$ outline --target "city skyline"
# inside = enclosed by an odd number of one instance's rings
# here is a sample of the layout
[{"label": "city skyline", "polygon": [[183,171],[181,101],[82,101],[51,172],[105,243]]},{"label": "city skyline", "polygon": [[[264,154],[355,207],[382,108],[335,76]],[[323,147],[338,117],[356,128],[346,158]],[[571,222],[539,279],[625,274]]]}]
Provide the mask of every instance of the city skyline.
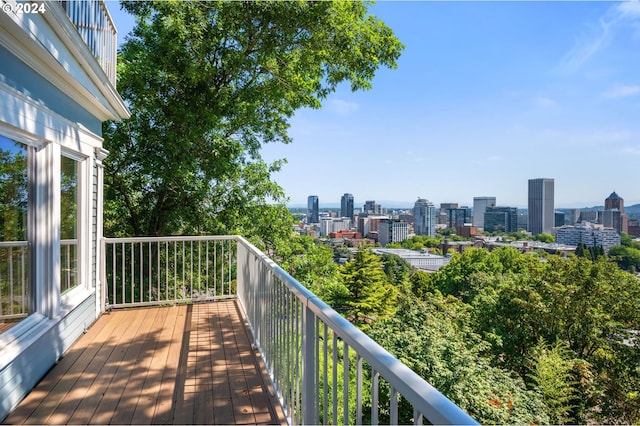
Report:
[{"label": "city skyline", "polygon": [[[353,193],[357,207],[372,199],[388,205],[411,205],[420,197],[437,204],[454,201],[470,206],[475,196],[495,196],[499,205],[522,207],[527,206],[527,180],[539,176],[555,177],[556,208],[579,208],[600,205],[607,194],[616,191],[631,205],[640,203],[635,174],[640,156],[640,122],[636,117],[640,102],[640,29],[640,2],[575,2],[381,2],[371,7],[371,13],[383,20],[406,47],[395,70],[379,69],[370,91],[352,93],[345,84],[326,98],[320,110],[299,110],[291,120],[291,145],[269,144],[260,151],[267,162],[285,157],[289,161],[273,178],[289,196],[288,206],[304,205],[308,194],[317,194],[321,204],[339,204],[342,192]],[[112,2],[108,3],[122,40],[134,22]]]}]

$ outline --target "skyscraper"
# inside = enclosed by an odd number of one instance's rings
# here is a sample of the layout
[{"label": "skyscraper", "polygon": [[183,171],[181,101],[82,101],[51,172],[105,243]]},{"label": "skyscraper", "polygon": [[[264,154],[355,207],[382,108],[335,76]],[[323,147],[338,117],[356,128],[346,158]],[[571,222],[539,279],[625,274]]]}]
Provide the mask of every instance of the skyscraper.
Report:
[{"label": "skyscraper", "polygon": [[436,216],[435,205],[428,200],[419,198],[414,205],[414,231],[416,235],[427,235],[435,238]]},{"label": "skyscraper", "polygon": [[472,222],[474,227],[480,228],[484,228],[484,215],[487,208],[496,206],[496,197],[490,197],[484,196],[482,197],[474,197],[473,212],[473,218]]},{"label": "skyscraper", "polygon": [[555,223],[554,196],[554,179],[542,178],[528,180],[528,230],[534,235],[542,233],[550,233]]},{"label": "skyscraper", "polygon": [[354,198],[352,194],[346,193],[341,197],[341,216],[350,218],[353,223],[354,220]]},{"label": "skyscraper", "polygon": [[518,215],[517,208],[513,207],[497,207],[488,207],[484,213],[484,223],[483,227],[485,232],[493,232],[500,231],[508,233],[517,232],[517,221]]},{"label": "skyscraper", "polygon": [[611,210],[616,209],[622,213],[624,213],[624,201],[614,190],[605,200],[605,210]]},{"label": "skyscraper", "polygon": [[628,233],[628,218],[624,211],[624,199],[622,198],[614,191],[605,200],[605,213],[613,214],[612,211],[617,211],[619,215],[619,219],[613,227],[620,233]]},{"label": "skyscraper", "polygon": [[319,223],[319,201],[318,196],[314,195],[308,196],[307,217],[307,224],[315,223]]}]

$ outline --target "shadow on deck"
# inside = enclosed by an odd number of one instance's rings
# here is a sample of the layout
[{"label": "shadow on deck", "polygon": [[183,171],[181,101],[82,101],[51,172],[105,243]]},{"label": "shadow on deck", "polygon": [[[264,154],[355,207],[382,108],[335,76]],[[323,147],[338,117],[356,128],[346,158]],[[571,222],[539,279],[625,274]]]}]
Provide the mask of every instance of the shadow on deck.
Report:
[{"label": "shadow on deck", "polygon": [[248,331],[237,303],[232,300],[218,302],[151,308],[117,310],[102,316],[77,342],[5,420],[4,424],[287,424],[261,360],[251,347]]}]

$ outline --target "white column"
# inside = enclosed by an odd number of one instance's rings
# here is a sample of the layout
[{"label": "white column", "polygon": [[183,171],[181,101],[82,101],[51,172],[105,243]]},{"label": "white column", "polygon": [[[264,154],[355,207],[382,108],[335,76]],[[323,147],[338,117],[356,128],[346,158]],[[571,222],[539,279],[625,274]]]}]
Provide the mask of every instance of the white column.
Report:
[{"label": "white column", "polygon": [[34,173],[31,180],[32,207],[29,218],[29,227],[31,235],[32,288],[31,312],[38,312],[51,318],[55,318],[59,314],[60,300],[60,152],[60,146],[52,143],[47,143],[42,147],[36,150],[29,160],[31,169]]}]

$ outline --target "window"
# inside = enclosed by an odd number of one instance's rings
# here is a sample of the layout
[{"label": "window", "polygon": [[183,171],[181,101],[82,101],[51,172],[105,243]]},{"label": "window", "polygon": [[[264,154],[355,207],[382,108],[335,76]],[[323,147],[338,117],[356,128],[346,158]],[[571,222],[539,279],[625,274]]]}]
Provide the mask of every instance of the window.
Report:
[{"label": "window", "polygon": [[78,197],[78,162],[68,157],[61,156],[60,222],[60,252],[61,256],[60,269],[60,292],[63,294],[68,291],[77,286],[79,282],[78,275],[78,210],[79,206]]},{"label": "window", "polygon": [[4,331],[29,313],[29,277],[30,264],[27,226],[28,222],[27,217],[29,198],[28,157],[30,149],[25,145],[0,135],[0,332]]}]

